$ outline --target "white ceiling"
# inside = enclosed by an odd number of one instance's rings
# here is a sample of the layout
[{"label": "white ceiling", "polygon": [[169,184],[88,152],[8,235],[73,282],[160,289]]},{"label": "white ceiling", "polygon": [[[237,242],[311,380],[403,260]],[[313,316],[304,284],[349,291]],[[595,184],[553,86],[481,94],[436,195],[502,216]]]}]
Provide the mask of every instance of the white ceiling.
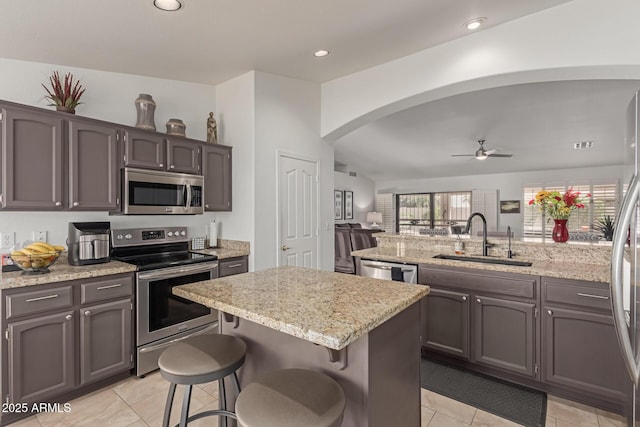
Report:
[{"label": "white ceiling", "polygon": [[[555,82],[518,85],[467,93],[439,100],[408,109],[368,124],[343,137],[335,143],[335,160],[346,165],[348,170],[355,170],[377,180],[411,179],[598,166],[622,164],[626,109],[635,91],[640,89],[640,81],[629,80]],[[514,155],[510,158],[490,158],[478,161],[470,157],[451,157],[451,154],[473,154],[478,147],[477,139],[486,139],[485,146],[486,150],[497,149],[497,153]],[[573,150],[573,144],[582,141],[595,141],[591,149]]]},{"label": "white ceiling", "polygon": [[[253,69],[318,82],[327,81],[467,35],[462,23],[479,16],[488,17],[485,28],[567,2],[569,0],[484,0],[462,1],[440,0],[324,0],[320,1],[288,0],[184,0],[185,7],[177,12],[164,12],[152,7],[152,0],[110,0],[106,1],[70,0],[0,0],[0,23],[1,57],[209,84],[217,84]],[[311,54],[321,48],[330,50],[331,54],[321,60]]]},{"label": "white ceiling", "polygon": [[[184,0],[185,8],[172,14],[154,9],[151,0],[115,0],[103,1],[71,0],[0,0],[0,21],[1,57],[208,84],[217,84],[253,69],[315,82],[324,82],[470,34],[461,24],[480,15],[489,18],[480,30],[570,1],[566,0],[482,0],[464,1],[438,0],[324,0],[320,2],[293,0]],[[404,179],[617,164],[621,163],[624,110],[639,82],[620,81],[612,82],[574,82],[516,86],[465,94],[419,106],[366,125],[335,142],[336,160],[375,179]],[[477,139],[487,139],[486,148],[514,154],[511,159],[491,158],[481,162],[467,158],[451,158],[450,154],[474,153]],[[594,149],[573,152],[571,144],[584,140],[595,140]],[[313,50],[330,49],[330,55],[321,59],[312,56]]]}]

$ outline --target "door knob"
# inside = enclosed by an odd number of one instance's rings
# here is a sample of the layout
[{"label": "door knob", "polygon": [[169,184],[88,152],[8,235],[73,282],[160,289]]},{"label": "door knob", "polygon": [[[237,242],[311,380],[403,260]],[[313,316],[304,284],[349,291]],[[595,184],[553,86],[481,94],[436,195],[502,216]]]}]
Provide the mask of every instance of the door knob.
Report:
[{"label": "door knob", "polygon": [[290,249],[287,245],[283,245],[281,249],[283,250],[281,251],[286,251]]}]

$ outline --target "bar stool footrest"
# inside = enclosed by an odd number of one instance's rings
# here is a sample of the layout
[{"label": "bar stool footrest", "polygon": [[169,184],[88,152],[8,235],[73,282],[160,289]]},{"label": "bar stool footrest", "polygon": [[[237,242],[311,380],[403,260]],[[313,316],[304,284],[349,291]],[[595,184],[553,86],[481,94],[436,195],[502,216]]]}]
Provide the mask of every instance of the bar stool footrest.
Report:
[{"label": "bar stool footrest", "polygon": [[[188,417],[187,420],[187,424],[198,419],[210,416],[225,416],[237,420],[235,413],[225,410],[215,409],[217,410],[213,410],[205,411],[201,412]],[[174,427],[179,427],[180,423],[174,425]]]}]

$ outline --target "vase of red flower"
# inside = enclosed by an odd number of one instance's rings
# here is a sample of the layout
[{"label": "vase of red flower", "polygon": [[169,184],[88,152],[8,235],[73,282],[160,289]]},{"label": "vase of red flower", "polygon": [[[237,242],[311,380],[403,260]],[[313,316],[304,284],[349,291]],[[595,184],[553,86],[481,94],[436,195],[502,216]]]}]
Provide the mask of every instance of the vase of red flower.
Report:
[{"label": "vase of red flower", "polygon": [[569,232],[567,226],[567,219],[554,219],[554,227],[552,231],[552,238],[554,242],[563,243],[569,240]]},{"label": "vase of red flower", "polygon": [[[566,242],[569,238],[569,232],[567,226],[567,221],[570,215],[574,210],[585,208],[580,192],[577,192],[570,188],[563,194],[557,191],[550,191],[542,190],[537,193],[534,199],[529,201],[529,205],[534,205],[539,206],[541,211],[551,219],[553,219],[555,224],[552,233],[552,239],[556,242]],[[591,194],[586,194],[586,198],[591,197]]]}]

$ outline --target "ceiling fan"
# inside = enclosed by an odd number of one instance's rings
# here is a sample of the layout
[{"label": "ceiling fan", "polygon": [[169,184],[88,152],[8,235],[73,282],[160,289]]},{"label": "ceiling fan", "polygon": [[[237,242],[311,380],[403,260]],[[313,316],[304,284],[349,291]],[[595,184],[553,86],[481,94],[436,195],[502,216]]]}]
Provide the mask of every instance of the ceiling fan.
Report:
[{"label": "ceiling fan", "polygon": [[489,157],[501,157],[505,158],[512,157],[512,154],[496,154],[496,150],[485,150],[484,145],[485,141],[486,140],[482,139],[477,141],[480,146],[478,150],[473,154],[464,154],[450,155],[453,157],[474,157],[478,160],[483,160]]}]

